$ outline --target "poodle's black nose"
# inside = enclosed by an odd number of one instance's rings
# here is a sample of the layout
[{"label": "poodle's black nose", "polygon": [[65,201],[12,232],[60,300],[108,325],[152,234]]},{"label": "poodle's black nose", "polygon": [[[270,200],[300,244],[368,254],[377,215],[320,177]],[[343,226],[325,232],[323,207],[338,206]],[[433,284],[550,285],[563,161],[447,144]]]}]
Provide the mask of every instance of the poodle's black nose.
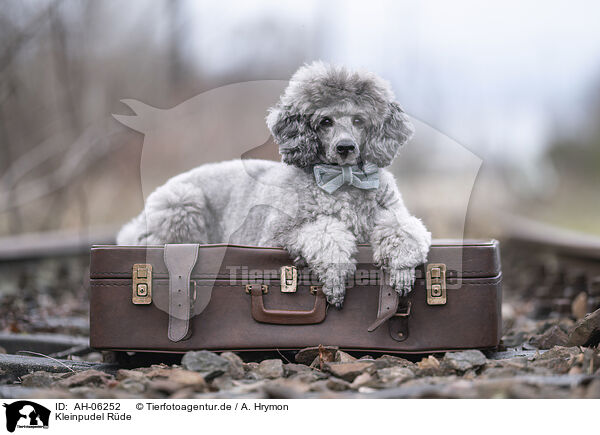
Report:
[{"label": "poodle's black nose", "polygon": [[343,156],[355,151],[356,147],[355,143],[349,140],[343,140],[338,143],[336,147],[337,153]]}]

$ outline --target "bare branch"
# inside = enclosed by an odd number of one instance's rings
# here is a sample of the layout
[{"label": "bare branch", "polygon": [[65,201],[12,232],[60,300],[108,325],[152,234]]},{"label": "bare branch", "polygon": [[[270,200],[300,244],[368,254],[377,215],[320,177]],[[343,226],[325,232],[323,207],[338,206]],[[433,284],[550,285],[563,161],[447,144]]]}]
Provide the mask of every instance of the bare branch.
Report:
[{"label": "bare branch", "polygon": [[28,30],[20,33],[10,42],[6,46],[6,50],[0,57],[0,76],[8,68],[15,56],[22,47],[34,37],[42,26],[43,22],[47,20],[54,12],[62,2],[64,0],[56,0],[50,4],[47,8],[33,19],[23,28]]},{"label": "bare branch", "polygon": [[104,125],[89,127],[69,148],[64,154],[61,166],[51,173],[14,187],[12,194],[14,199],[11,204],[9,200],[10,192],[4,191],[0,192],[0,212],[6,211],[15,207],[20,207],[35,200],[39,199],[66,187],[72,183],[90,167],[114,148],[114,144],[110,141],[110,137],[120,129],[116,127],[108,127]]}]

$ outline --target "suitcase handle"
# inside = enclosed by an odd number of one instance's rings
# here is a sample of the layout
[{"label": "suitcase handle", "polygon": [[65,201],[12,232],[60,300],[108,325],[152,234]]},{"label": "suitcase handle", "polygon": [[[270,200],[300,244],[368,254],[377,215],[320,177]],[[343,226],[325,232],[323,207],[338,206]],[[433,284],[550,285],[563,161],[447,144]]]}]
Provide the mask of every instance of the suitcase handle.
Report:
[{"label": "suitcase handle", "polygon": [[301,310],[289,310],[265,309],[263,301],[263,291],[259,285],[255,285],[248,288],[251,295],[251,307],[252,317],[257,321],[263,323],[290,325],[295,325],[314,324],[322,322],[325,318],[327,305],[325,296],[320,287],[315,289],[315,303],[311,311]]}]

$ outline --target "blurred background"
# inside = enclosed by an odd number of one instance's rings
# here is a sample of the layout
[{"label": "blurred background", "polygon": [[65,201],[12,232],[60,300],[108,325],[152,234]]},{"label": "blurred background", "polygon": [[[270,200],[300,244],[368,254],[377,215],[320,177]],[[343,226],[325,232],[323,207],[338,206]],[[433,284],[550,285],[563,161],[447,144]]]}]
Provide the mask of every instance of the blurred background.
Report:
[{"label": "blurred background", "polygon": [[[264,121],[267,109],[275,103],[293,73],[304,63],[320,60],[372,71],[389,81],[401,105],[415,122],[416,134],[391,167],[410,211],[422,219],[435,237],[496,237],[502,241],[504,345],[540,349],[566,344],[573,323],[600,306],[600,25],[600,2],[572,0],[546,2],[521,0],[387,1],[296,1],[102,0],[2,0],[0,10],[0,354],[21,349],[62,357],[85,354],[89,329],[89,245],[113,242],[119,228],[142,210],[145,196],[169,177],[202,163],[242,157],[279,158]],[[48,337],[35,338],[37,345],[14,345],[24,334],[45,333],[81,336],[79,354],[64,350],[74,345],[67,339],[60,351],[47,349]]]},{"label": "blurred background", "polygon": [[[533,2],[529,1],[380,1],[224,2],[160,0],[156,1],[5,0],[0,9],[0,236],[62,230],[116,229],[142,209],[144,194],[139,170],[145,135],[118,122],[111,114],[134,115],[121,100],[130,99],[161,110],[181,107],[195,97],[226,86],[226,93],[191,106],[192,119],[207,119],[215,106],[224,103],[220,117],[215,117],[198,137],[173,126],[154,137],[154,165],[164,172],[153,174],[148,189],[180,171],[181,166],[164,164],[165,152],[208,162],[241,155],[269,140],[263,116],[284,86],[269,87],[269,92],[252,96],[227,85],[256,80],[287,80],[301,64],[319,59],[373,71],[390,81],[401,105],[416,121],[417,134],[393,167],[410,209],[424,219],[436,237],[460,236],[464,226],[466,236],[494,235],[504,217],[516,215],[599,235],[600,117],[600,4],[590,1]],[[234,128],[252,111],[252,127]],[[218,153],[228,143],[231,156]]]}]

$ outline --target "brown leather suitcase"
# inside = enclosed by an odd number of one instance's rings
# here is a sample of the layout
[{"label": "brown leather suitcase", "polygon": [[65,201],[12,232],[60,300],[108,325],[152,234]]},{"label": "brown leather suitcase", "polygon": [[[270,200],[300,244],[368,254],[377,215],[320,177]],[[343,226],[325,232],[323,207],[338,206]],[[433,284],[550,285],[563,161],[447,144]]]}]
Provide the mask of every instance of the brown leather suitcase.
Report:
[{"label": "brown leather suitcase", "polygon": [[227,350],[291,350],[318,345],[334,345],[346,350],[379,351],[402,353],[423,353],[474,348],[492,348],[498,345],[501,335],[501,273],[498,241],[461,241],[437,240],[432,246],[427,263],[418,268],[414,290],[404,299],[382,283],[381,273],[372,263],[370,246],[360,245],[357,257],[357,272],[349,283],[343,308],[339,310],[327,304],[318,282],[313,282],[307,270],[293,267],[287,252],[280,248],[249,247],[226,245],[172,245],[140,247],[94,246],[91,253],[90,343],[95,349],[162,352],[185,352],[192,349]]}]

